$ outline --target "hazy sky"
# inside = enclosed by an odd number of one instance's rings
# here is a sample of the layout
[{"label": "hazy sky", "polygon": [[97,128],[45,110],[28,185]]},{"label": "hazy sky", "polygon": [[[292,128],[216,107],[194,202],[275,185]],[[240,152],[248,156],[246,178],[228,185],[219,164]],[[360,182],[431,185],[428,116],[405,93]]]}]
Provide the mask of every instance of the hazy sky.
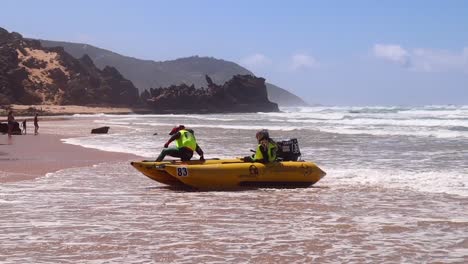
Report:
[{"label": "hazy sky", "polygon": [[1,1],[0,27],[20,33],[24,36],[53,40],[87,43],[133,57],[156,60],[169,60],[193,55],[208,56],[237,62],[268,81],[303,97],[309,102],[336,105],[379,105],[468,104],[468,1],[311,1],[261,1],[247,0],[223,1],[217,0],[169,1],[123,1],[111,0],[47,1],[8,1]]}]

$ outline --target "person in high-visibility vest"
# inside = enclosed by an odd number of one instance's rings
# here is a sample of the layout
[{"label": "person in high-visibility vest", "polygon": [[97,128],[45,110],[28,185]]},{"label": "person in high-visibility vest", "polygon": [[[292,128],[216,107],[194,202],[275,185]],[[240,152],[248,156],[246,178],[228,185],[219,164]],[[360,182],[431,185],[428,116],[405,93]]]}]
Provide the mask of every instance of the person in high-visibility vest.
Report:
[{"label": "person in high-visibility vest", "polygon": [[261,130],[256,133],[256,137],[258,141],[258,145],[257,147],[254,155],[245,157],[243,161],[252,162],[256,162],[267,163],[276,161],[277,156],[276,155],[277,149],[277,145],[274,141],[274,140],[269,137],[269,134],[267,130]]},{"label": "person in high-visibility vest", "polygon": [[[184,125],[179,125],[181,126],[174,127],[169,134],[172,137],[165,143],[164,148],[156,160],[156,162],[160,162],[164,159],[166,155],[181,158],[182,161],[189,161],[192,157],[195,150],[199,156],[201,161],[204,161],[204,154],[202,149],[198,145],[192,129],[186,129]],[[169,144],[173,141],[175,141],[176,147],[169,148]]]}]

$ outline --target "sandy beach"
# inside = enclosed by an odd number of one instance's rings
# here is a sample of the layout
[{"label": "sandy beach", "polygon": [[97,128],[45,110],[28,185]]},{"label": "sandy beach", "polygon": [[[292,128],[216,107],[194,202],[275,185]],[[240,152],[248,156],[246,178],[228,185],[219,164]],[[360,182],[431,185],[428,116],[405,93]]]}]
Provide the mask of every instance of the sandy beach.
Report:
[{"label": "sandy beach", "polygon": [[[10,137],[7,135],[0,135],[0,183],[11,182],[33,179],[44,175],[50,172],[55,172],[62,169],[88,166],[104,162],[115,161],[121,161],[136,158],[137,156],[121,153],[102,151],[63,143],[61,140],[65,137],[61,130],[56,130],[52,133],[40,133],[38,136],[33,134],[34,127],[31,120],[28,127],[29,134],[23,135],[14,135]],[[21,106],[15,105],[12,109],[19,111],[33,107],[41,108],[52,114],[60,115],[72,112],[83,113],[96,113],[94,111],[105,113],[113,113],[120,112],[112,108],[101,108],[74,106]],[[40,126],[49,123],[45,126],[53,126],[54,123],[59,122],[63,123],[70,122],[66,116],[61,118],[40,116]],[[32,120],[33,116],[17,116],[17,122],[25,119]],[[70,137],[70,131],[68,131],[66,136]],[[75,132],[76,136],[80,136],[79,132]]]},{"label": "sandy beach", "polygon": [[[0,135],[0,183],[11,182],[33,179],[62,169],[87,166],[110,161],[121,161],[137,157],[127,154],[102,151],[66,144],[61,141],[65,136],[55,132],[51,134],[41,133],[35,137],[32,133],[34,129],[32,122],[34,118],[33,114],[36,112],[40,113],[39,119],[42,127],[43,122],[65,122],[70,118],[66,117],[73,114],[128,114],[133,112],[130,108],[106,107],[96,107],[69,105],[65,106],[55,105],[10,105],[10,108],[14,113],[16,121],[21,123],[24,119],[28,121],[28,129],[30,134],[10,137],[6,135]],[[6,122],[6,110],[2,108],[1,113],[0,122]]]},{"label": "sandy beach", "polygon": [[28,180],[43,176],[48,173],[57,171],[62,169],[87,166],[112,161],[122,161],[136,158],[136,156],[128,154],[102,151],[66,144],[60,140],[64,137],[60,135],[44,134],[35,135],[31,134],[25,135],[14,135],[10,137],[6,135],[0,135],[0,183]]}]

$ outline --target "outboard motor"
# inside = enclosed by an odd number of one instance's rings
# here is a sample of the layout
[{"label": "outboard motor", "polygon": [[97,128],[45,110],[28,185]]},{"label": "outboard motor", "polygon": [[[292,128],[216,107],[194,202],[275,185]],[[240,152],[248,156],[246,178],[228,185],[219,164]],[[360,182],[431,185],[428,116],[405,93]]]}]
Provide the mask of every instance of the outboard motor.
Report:
[{"label": "outboard motor", "polygon": [[276,142],[278,147],[277,154],[278,160],[285,161],[297,161],[298,159],[301,155],[299,147],[298,141],[296,138],[292,138],[294,139],[284,140]]}]

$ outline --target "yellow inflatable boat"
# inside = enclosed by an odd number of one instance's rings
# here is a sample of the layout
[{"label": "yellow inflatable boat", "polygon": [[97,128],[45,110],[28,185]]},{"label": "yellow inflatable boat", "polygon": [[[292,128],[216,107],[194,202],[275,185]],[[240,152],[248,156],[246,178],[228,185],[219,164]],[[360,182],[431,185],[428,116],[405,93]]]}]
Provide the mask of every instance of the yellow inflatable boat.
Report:
[{"label": "yellow inflatable boat", "polygon": [[304,161],[288,161],[274,162],[266,164],[254,162],[245,162],[240,159],[211,159],[204,161],[171,161],[155,162],[151,161],[131,162],[132,166],[145,175],[150,178],[161,183],[172,186],[187,186],[199,189],[230,189],[244,187],[309,187],[318,181],[327,174],[313,163]]}]

